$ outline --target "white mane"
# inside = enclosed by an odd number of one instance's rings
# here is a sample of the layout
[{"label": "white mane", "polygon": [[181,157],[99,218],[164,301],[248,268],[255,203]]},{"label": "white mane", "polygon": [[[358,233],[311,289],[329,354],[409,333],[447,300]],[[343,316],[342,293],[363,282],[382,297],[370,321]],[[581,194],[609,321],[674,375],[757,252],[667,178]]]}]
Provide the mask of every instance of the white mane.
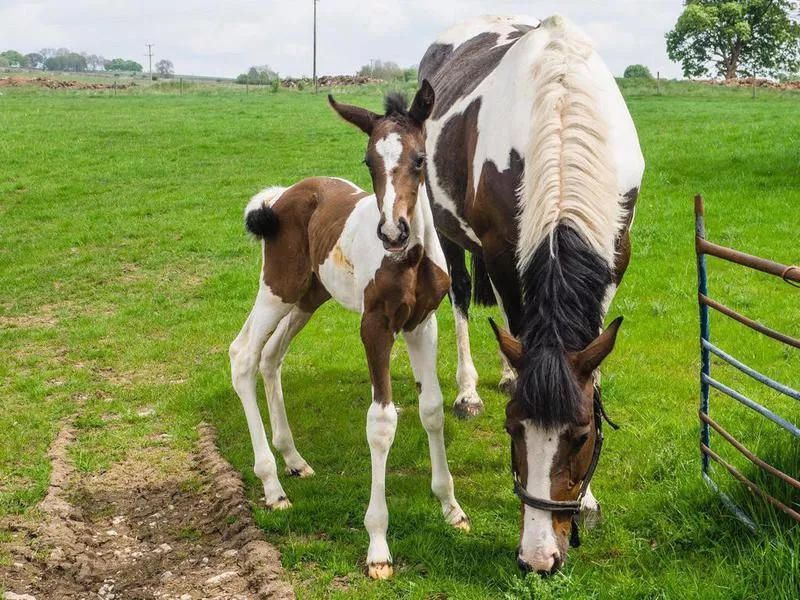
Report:
[{"label": "white mane", "polygon": [[593,53],[592,43],[585,35],[560,17],[554,16],[544,21],[541,26],[551,34],[544,51],[534,65],[532,75],[535,91],[529,140],[525,155],[525,173],[520,189],[521,208],[518,218],[519,238],[517,254],[519,272],[524,272],[537,248],[549,235],[552,249],[553,232],[560,223],[568,221],[609,264],[613,266],[615,237],[620,225],[621,214],[612,154],[608,141],[608,125],[598,114],[599,105],[594,93],[597,85],[586,63]]}]

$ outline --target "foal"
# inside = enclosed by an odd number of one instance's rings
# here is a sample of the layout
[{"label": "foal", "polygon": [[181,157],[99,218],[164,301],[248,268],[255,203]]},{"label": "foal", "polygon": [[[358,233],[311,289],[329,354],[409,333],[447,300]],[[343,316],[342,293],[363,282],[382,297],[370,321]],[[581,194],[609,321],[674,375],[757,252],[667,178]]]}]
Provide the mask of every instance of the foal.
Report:
[{"label": "foal", "polygon": [[[379,163],[387,171],[374,178],[377,195],[370,195],[350,182],[333,178],[308,178],[289,188],[270,188],[253,197],[245,212],[246,229],[263,241],[263,270],[254,307],[230,349],[233,386],[243,403],[255,456],[254,472],[263,482],[266,504],[275,510],[291,506],[278,479],[276,461],[270,451],[256,401],[256,379],[259,362],[265,385],[275,447],[283,454],[288,473],[302,477],[313,475],[313,470],[297,452],[285,413],[280,374],[281,364],[289,344],[319,306],[332,297],[342,305],[362,314],[361,333],[372,384],[372,402],[367,414],[367,436],[371,452],[372,480],[370,500],[364,522],[370,538],[367,561],[369,577],[383,579],[392,575],[392,561],[386,538],[388,514],[385,498],[385,463],[396,432],[397,414],[392,398],[389,366],[391,351],[397,332],[404,336],[419,394],[419,415],[428,436],[432,470],[432,490],[439,500],[447,523],[468,531],[470,523],[455,498],[444,446],[442,397],[437,376],[437,324],[435,311],[451,285],[423,182],[424,142],[422,129],[433,102],[419,93],[410,113],[391,112],[376,123],[369,150],[374,153],[373,176]],[[387,213],[393,228],[387,228]]]}]

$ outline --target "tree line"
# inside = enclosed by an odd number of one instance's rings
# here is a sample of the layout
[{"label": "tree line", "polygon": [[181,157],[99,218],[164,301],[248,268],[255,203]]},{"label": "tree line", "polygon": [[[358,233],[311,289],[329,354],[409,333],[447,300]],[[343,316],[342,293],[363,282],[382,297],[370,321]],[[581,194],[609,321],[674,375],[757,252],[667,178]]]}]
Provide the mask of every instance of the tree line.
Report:
[{"label": "tree line", "polygon": [[[38,69],[53,71],[84,72],[95,72],[102,71],[139,73],[143,72],[143,66],[138,62],[122,58],[107,59],[100,55],[72,51],[67,48],[45,48],[37,52],[24,54],[12,49],[0,53],[0,67],[14,67]],[[170,60],[162,59],[155,64],[156,72],[165,77],[171,76],[174,72],[174,66]]]}]

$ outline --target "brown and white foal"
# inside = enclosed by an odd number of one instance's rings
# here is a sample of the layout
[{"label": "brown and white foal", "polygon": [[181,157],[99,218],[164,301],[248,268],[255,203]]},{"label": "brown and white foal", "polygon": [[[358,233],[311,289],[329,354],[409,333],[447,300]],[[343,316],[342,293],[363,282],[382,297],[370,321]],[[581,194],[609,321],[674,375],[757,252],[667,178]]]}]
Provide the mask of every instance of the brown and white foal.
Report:
[{"label": "brown and white foal", "polygon": [[230,350],[233,385],[243,404],[255,454],[254,472],[263,482],[266,504],[276,510],[291,506],[278,478],[275,458],[270,450],[256,400],[256,382],[259,365],[264,380],[275,447],[282,453],[288,473],[302,477],[313,475],[313,470],[296,450],[285,412],[281,382],[281,364],[290,342],[320,305],[332,297],[344,307],[362,313],[361,329],[372,385],[372,402],[367,413],[367,436],[371,453],[372,471],[371,497],[364,521],[370,540],[367,560],[369,576],[382,579],[392,575],[392,561],[387,542],[388,513],[385,498],[386,460],[396,432],[397,413],[391,397],[390,354],[397,333],[403,333],[419,393],[419,415],[428,436],[432,470],[432,490],[440,501],[446,522],[467,531],[470,523],[456,500],[444,445],[442,396],[437,375],[437,324],[435,311],[451,285],[423,182],[424,150],[423,126],[433,104],[424,87],[409,112],[396,98],[387,99],[387,115],[381,116],[331,102],[342,116],[370,134],[367,156],[376,194],[371,195],[346,180],[320,177],[303,180],[289,188],[270,188],[253,197],[244,214],[248,230],[263,241],[263,266],[255,305]]}]

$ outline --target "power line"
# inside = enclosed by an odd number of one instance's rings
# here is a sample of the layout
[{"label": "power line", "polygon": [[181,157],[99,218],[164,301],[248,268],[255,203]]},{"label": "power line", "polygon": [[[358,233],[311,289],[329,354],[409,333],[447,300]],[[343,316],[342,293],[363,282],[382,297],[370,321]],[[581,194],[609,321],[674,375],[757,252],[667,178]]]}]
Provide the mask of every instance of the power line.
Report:
[{"label": "power line", "polygon": [[313,83],[315,91],[317,91],[317,2],[320,0],[312,0],[313,6]]}]

